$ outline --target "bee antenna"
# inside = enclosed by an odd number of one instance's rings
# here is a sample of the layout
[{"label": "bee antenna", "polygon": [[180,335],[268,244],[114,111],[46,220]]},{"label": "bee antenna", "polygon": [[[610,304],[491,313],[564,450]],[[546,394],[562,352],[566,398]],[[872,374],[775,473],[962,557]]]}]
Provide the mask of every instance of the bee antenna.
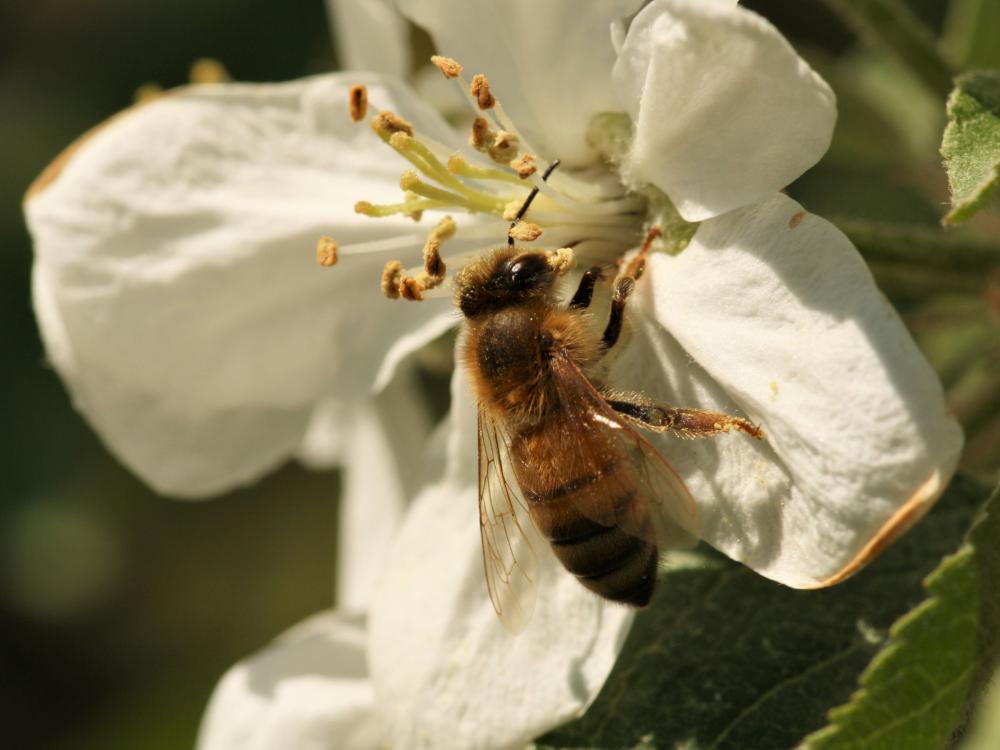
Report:
[{"label": "bee antenna", "polygon": [[[539,191],[539,187],[535,185],[516,214],[508,232],[508,246],[514,247],[514,239],[511,232],[520,220],[522,220]],[[547,179],[560,164],[560,160],[556,159],[547,168],[541,178],[544,183]]]}]

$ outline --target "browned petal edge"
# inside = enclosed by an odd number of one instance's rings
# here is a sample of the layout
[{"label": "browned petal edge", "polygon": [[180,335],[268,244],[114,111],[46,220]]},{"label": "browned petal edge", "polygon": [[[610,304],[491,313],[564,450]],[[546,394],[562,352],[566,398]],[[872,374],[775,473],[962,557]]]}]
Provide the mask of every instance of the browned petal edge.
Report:
[{"label": "browned petal edge", "polygon": [[26,205],[31,200],[35,198],[57,179],[71,159],[84,144],[99,132],[141,108],[166,96],[172,95],[176,92],[187,87],[182,86],[175,89],[169,90],[152,99],[137,102],[130,106],[112,115],[105,120],[86,131],[67,146],[48,164],[29,186],[24,196],[22,205]]},{"label": "browned petal edge", "polygon": [[940,472],[937,470],[921,484],[911,497],[896,511],[852,560],[840,570],[825,580],[799,587],[803,589],[818,589],[832,586],[852,576],[876,558],[899,537],[916,523],[934,504],[945,488]]}]

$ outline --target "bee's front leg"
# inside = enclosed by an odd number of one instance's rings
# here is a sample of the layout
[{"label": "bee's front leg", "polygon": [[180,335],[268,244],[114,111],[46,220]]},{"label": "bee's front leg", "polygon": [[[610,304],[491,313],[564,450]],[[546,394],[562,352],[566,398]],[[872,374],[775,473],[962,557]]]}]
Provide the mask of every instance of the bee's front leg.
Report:
[{"label": "bee's front leg", "polygon": [[605,267],[601,266],[593,266],[586,271],[581,278],[580,283],[576,292],[568,305],[569,309],[576,309],[580,310],[587,309],[591,303],[595,286],[599,282],[605,277]]},{"label": "bee's front leg", "polygon": [[649,402],[639,397],[628,395],[617,395],[606,400],[609,406],[638,426],[656,432],[672,432],[683,438],[708,437],[735,429],[758,439],[763,439],[764,435],[761,429],[747,420],[722,413],[697,409],[668,407]]}]

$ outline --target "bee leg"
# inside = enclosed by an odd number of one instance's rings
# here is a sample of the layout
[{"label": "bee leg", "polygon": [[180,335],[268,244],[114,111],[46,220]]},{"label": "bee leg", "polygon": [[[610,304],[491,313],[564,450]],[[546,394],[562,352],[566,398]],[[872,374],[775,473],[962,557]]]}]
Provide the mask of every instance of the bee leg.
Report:
[{"label": "bee leg", "polygon": [[620,336],[624,314],[625,303],[645,269],[646,259],[656,239],[662,235],[661,229],[657,226],[652,226],[647,232],[644,241],[636,254],[628,264],[616,283],[612,299],[611,314],[603,336],[603,348],[607,350],[613,347]]},{"label": "bee leg", "polygon": [[616,344],[621,334],[625,305],[627,299],[635,287],[635,279],[630,276],[622,276],[616,281],[612,298],[610,316],[602,337],[602,346],[604,350],[608,350]]},{"label": "bee leg", "polygon": [[586,271],[582,277],[577,290],[569,304],[569,309],[584,309],[588,308],[591,302],[595,285],[604,278],[604,267],[600,266],[593,266]]},{"label": "bee leg", "polygon": [[709,437],[733,430],[737,430],[758,439],[763,439],[764,433],[759,427],[744,419],[717,412],[688,408],[676,408],[663,406],[637,399],[619,398],[606,400],[610,407],[640,427],[655,432],[672,432],[683,438]]}]

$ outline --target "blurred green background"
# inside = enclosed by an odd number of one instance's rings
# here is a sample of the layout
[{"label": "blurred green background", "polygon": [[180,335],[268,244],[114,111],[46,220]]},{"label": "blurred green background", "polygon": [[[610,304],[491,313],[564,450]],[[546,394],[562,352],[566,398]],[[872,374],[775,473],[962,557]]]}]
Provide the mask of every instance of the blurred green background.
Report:
[{"label": "blurred green background", "polygon": [[[191,63],[202,56],[220,59],[238,81],[277,81],[331,69],[335,64],[322,0],[142,0],[10,0],[0,5],[0,141],[4,160],[0,179],[0,237],[3,243],[0,329],[8,363],[1,371],[3,402],[0,529],[0,716],[5,748],[190,748],[203,707],[219,674],[287,627],[332,602],[338,477],[287,467],[257,486],[214,501],[190,504],[157,497],[116,463],[73,409],[56,375],[46,366],[30,306],[31,247],[21,216],[20,199],[29,182],[76,136],[129,104],[137,88],[148,81],[170,86],[186,82]],[[744,3],[771,18],[839,93],[841,117],[834,146],[823,162],[788,191],[808,207],[854,232],[886,291],[900,308],[946,382],[952,406],[971,430],[967,465],[981,473],[995,473],[1000,443],[1000,280],[995,269],[945,270],[900,259],[879,239],[886,226],[905,225],[936,241],[948,191],[937,151],[944,122],[943,101],[883,54],[868,50],[819,0],[761,0]],[[939,33],[954,31],[946,0],[913,0],[913,10]],[[1000,223],[996,211],[982,215],[953,237],[998,237]]]}]

